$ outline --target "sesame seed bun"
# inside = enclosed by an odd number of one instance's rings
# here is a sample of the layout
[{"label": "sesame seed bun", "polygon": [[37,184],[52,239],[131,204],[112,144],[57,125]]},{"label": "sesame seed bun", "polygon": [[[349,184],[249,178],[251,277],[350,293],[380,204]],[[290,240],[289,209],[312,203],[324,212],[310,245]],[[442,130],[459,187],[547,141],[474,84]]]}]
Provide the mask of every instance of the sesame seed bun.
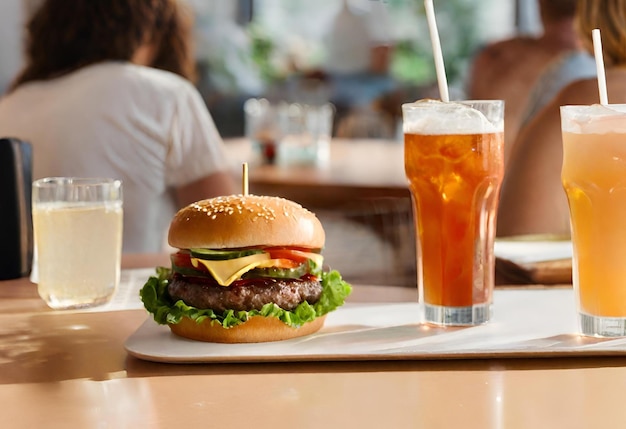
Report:
[{"label": "sesame seed bun", "polygon": [[197,201],[180,210],[174,217],[170,225],[168,241],[171,246],[181,249],[199,248],[214,249],[242,248],[260,246],[284,246],[303,247],[315,249],[322,248],[325,242],[324,229],[315,214],[292,201],[277,197],[249,195],[232,195]]}]

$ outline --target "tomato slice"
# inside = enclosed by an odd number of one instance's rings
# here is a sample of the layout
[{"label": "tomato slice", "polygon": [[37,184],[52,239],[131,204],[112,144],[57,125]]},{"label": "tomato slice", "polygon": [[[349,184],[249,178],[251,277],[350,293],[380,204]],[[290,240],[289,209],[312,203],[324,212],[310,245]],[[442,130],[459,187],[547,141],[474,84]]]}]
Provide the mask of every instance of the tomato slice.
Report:
[{"label": "tomato slice", "polygon": [[180,267],[193,268],[191,261],[190,255],[189,253],[185,253],[178,251],[180,252],[170,254],[170,259],[173,265]]},{"label": "tomato slice", "polygon": [[171,254],[170,258],[172,263],[174,267],[190,269],[196,271],[209,272],[201,263],[198,267],[193,266],[191,259],[191,254],[186,251],[179,251],[179,252]]},{"label": "tomato slice", "polygon": [[272,259],[285,259],[293,261],[297,263],[296,265],[300,264],[308,260],[310,258],[306,255],[307,251],[312,253],[313,249],[299,249],[280,247],[272,247],[268,248],[263,249],[269,253]]},{"label": "tomato slice", "polygon": [[300,262],[293,260],[295,259],[289,258],[275,258],[274,256],[270,256],[272,257],[273,266],[277,268],[287,268],[285,269],[295,268],[301,265],[304,261]]}]

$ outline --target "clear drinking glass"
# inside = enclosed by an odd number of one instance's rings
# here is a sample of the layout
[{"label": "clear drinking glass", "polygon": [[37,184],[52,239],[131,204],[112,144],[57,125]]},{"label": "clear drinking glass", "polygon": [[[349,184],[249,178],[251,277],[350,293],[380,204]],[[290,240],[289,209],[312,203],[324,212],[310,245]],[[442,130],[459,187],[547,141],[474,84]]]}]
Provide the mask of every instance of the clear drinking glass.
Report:
[{"label": "clear drinking glass", "polygon": [[602,337],[626,336],[626,265],[624,258],[626,249],[626,105],[561,106],[563,153],[562,182],[569,202],[573,250],[573,281],[581,334]]},{"label": "clear drinking glass", "polygon": [[504,168],[503,155],[503,120],[504,104],[502,100],[480,101],[442,102],[431,99],[402,105],[405,152],[405,170],[412,198],[417,236],[417,260],[419,294],[426,322],[441,325],[474,325],[487,322],[491,319],[495,259],[493,251],[497,209]]},{"label": "clear drinking glass", "polygon": [[104,304],[111,299],[119,283],[122,245],[122,181],[105,178],[67,178],[59,177],[41,179],[34,182],[32,195],[33,227],[37,258],[38,293],[50,307],[56,309],[82,308]]},{"label": "clear drinking glass", "polygon": [[276,108],[266,99],[262,99],[250,98],[244,103],[245,123],[245,135],[250,140],[254,157],[260,164],[275,164],[277,153],[277,146],[280,139],[280,131],[278,124]]},{"label": "clear drinking glass", "polygon": [[294,103],[282,103],[277,106],[277,116],[281,137],[278,147],[277,158],[279,164],[286,165],[324,165],[328,162],[329,156],[334,114],[334,106],[328,103],[317,105],[310,105]]}]

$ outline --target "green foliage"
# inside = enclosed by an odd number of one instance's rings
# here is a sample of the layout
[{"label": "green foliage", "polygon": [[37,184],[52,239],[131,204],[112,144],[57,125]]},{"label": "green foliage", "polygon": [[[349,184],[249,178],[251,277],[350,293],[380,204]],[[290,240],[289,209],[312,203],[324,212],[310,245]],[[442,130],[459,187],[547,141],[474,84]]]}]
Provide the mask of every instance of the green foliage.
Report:
[{"label": "green foliage", "polygon": [[279,74],[272,62],[272,58],[274,54],[275,44],[271,38],[260,25],[252,23],[247,28],[251,41],[252,60],[257,66],[260,73],[261,77],[266,83],[270,83],[280,77]]},{"label": "green foliage", "polygon": [[[391,75],[399,81],[417,85],[432,83],[436,78],[432,49],[423,0],[370,0],[385,2],[389,15],[391,32],[395,41],[395,45],[391,62]],[[435,0],[435,9],[448,80],[452,84],[462,78],[468,62],[478,46],[478,10],[481,3],[477,0]],[[252,42],[252,52],[253,60],[267,84],[285,77],[284,61],[280,62],[280,56],[285,54],[278,46],[282,39],[275,39],[276,34],[267,22],[253,21],[247,29]],[[303,16],[304,10],[301,4],[292,0],[283,0],[282,5],[285,15],[292,17],[295,22],[310,18]],[[319,7],[324,7],[325,3],[321,2]],[[278,22],[271,25],[282,25]]]},{"label": "green foliage", "polygon": [[399,81],[420,84],[426,82],[432,82],[435,78],[435,71],[432,65],[432,60],[422,53],[409,41],[402,41],[396,45],[393,56],[391,66],[391,74]]},{"label": "green foliage", "polygon": [[[435,0],[436,17],[448,81],[452,83],[462,78],[464,71],[478,44],[477,2],[473,0]],[[418,85],[435,81],[436,77],[432,48],[423,1],[419,0],[389,0],[389,8],[395,15],[401,11],[406,14],[410,11],[415,27],[413,37],[404,39],[397,44],[392,61],[391,73],[397,80]]]}]

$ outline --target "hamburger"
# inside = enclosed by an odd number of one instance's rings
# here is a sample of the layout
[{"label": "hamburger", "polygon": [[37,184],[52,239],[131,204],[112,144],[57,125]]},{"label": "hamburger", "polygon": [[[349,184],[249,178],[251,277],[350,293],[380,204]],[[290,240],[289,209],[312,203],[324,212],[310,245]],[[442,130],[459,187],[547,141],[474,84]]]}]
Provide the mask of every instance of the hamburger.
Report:
[{"label": "hamburger", "polygon": [[180,250],[171,255],[171,268],[160,267],[141,289],[140,295],[145,307],[157,323],[168,325],[174,334],[195,340],[225,343],[241,343],[275,341],[308,335],[319,330],[323,325],[326,314],[342,305],[351,291],[351,286],[343,280],[337,271],[324,269],[322,251],[325,241],[325,232],[318,218],[311,212],[295,202],[277,197],[246,195],[233,195],[197,201],[180,210],[171,221],[168,236],[169,245]]}]

